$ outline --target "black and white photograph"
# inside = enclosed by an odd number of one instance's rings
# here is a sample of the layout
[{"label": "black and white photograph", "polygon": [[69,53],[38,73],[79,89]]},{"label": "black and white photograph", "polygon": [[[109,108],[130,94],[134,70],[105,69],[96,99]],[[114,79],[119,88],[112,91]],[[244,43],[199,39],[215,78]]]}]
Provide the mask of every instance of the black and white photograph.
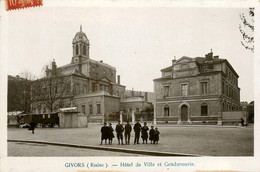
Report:
[{"label": "black and white photograph", "polygon": [[[6,132],[6,158],[22,158],[20,164],[30,162],[25,158],[43,158],[49,161],[53,158],[62,158],[60,167],[68,171],[108,170],[135,171],[149,170],[154,171],[238,170],[237,165],[245,159],[242,170],[257,171],[255,145],[256,123],[254,106],[256,99],[254,85],[256,81],[254,77],[255,27],[257,6],[225,7],[206,7],[128,6],[119,6],[71,5],[59,3],[49,5],[44,2],[39,6],[5,11],[1,18],[3,40],[5,44],[1,54],[1,65],[6,65],[0,70],[5,72],[6,104],[5,122],[1,120]],[[228,158],[224,167],[205,168],[201,164],[208,156],[222,162],[219,158]],[[253,158],[251,167],[245,164]],[[138,166],[138,159],[144,159]],[[31,171],[30,166],[23,169]],[[37,167],[38,171],[45,170]],[[214,161],[210,161],[214,166]]]}]

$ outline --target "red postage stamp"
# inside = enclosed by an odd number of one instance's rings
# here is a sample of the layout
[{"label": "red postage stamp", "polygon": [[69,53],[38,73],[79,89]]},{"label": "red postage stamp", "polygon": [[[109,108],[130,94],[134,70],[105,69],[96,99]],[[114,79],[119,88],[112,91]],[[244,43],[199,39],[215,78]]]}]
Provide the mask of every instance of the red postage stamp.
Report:
[{"label": "red postage stamp", "polygon": [[42,0],[6,0],[6,10],[9,11],[7,10],[12,10],[26,8],[30,7],[41,6],[42,4]]}]

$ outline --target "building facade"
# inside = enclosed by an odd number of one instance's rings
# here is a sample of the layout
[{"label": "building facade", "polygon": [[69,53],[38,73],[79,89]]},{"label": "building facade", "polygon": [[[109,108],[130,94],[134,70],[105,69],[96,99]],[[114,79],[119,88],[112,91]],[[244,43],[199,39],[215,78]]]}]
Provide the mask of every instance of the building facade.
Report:
[{"label": "building facade", "polygon": [[154,95],[154,93],[150,92],[137,91],[131,90],[126,90],[125,93],[125,100],[124,98],[121,102],[121,110],[126,113],[130,113],[133,111],[136,113],[141,113],[142,111],[146,111],[149,109],[153,109]]},{"label": "building facade", "polygon": [[161,70],[161,77],[154,80],[155,104],[154,110],[157,121],[171,121],[179,123],[177,124],[188,123],[192,123],[198,121],[206,122],[214,119],[218,124],[222,124],[222,111],[234,111],[239,110],[240,104],[240,89],[238,86],[238,75],[231,65],[226,59],[222,59],[217,56],[213,56],[212,51],[203,57],[198,57],[192,58],[184,56],[177,60],[176,59],[172,60],[172,65]]},{"label": "building facade", "polygon": [[[48,81],[48,78],[59,77],[66,78],[67,83],[69,83],[70,91],[70,96],[65,95],[60,97],[57,96],[57,100],[53,104],[53,108],[49,108],[44,101],[39,100],[34,103],[38,104],[36,108],[33,113],[36,114],[48,114],[61,108],[72,107],[77,107],[78,111],[88,116],[88,122],[103,122],[105,115],[116,112],[120,112],[120,101],[124,98],[125,90],[125,86],[120,84],[120,76],[116,74],[116,68],[105,63],[104,64],[102,60],[98,61],[90,59],[90,52],[89,54],[90,45],[89,41],[85,33],[84,33],[80,27],[80,30],[73,39],[72,44],[72,49],[73,53],[71,63],[60,67],[57,67],[55,60],[52,64],[51,68],[46,67],[46,77],[37,82],[44,82],[44,80]],[[56,88],[54,92],[56,91],[58,96],[62,90],[60,88]],[[57,83],[56,87],[60,87]],[[61,103],[60,99],[63,99],[62,103]],[[51,84],[52,86],[55,84]]]}]

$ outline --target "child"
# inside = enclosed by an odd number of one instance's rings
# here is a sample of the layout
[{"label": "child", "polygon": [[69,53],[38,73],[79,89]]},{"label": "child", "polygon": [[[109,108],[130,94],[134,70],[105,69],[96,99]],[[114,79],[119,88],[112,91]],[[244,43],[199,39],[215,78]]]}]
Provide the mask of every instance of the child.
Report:
[{"label": "child", "polygon": [[151,141],[151,145],[153,143],[154,139],[154,135],[155,129],[154,131],[154,126],[151,126],[151,128],[149,132],[149,140]]},{"label": "child", "polygon": [[154,137],[154,144],[157,143],[158,145],[159,137],[160,132],[159,132],[157,127],[155,128]]}]

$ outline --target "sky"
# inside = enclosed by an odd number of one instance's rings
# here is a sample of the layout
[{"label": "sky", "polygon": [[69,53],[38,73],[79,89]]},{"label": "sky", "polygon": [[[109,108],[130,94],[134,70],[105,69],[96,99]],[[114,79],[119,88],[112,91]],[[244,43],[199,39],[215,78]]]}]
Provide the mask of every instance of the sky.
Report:
[{"label": "sky", "polygon": [[247,9],[235,8],[195,8],[137,7],[128,8],[122,7],[112,8],[108,7],[106,8],[90,7],[86,8],[78,7],[63,7],[55,8],[42,6],[42,8],[34,8],[23,10],[18,13],[10,11],[8,18],[8,74],[13,75],[17,75],[24,71],[28,71],[38,76],[41,75],[43,67],[54,59],[59,67],[60,66],[70,63],[72,55],[72,39],[79,30],[81,25],[90,42],[90,58],[96,60],[103,60],[104,62],[113,66],[117,69],[117,75],[121,75],[121,84],[125,85],[127,89],[132,89],[140,91],[153,91],[153,79],[157,78],[161,76],[160,70],[171,65],[171,61],[175,55],[177,60],[183,56],[195,57],[200,56],[204,57],[212,48],[214,55],[227,59],[239,75],[239,84],[241,101],[252,101],[254,96],[253,89],[253,53],[243,47],[240,42],[242,38],[239,31],[238,27],[241,22],[239,16],[240,13],[247,13]]}]

